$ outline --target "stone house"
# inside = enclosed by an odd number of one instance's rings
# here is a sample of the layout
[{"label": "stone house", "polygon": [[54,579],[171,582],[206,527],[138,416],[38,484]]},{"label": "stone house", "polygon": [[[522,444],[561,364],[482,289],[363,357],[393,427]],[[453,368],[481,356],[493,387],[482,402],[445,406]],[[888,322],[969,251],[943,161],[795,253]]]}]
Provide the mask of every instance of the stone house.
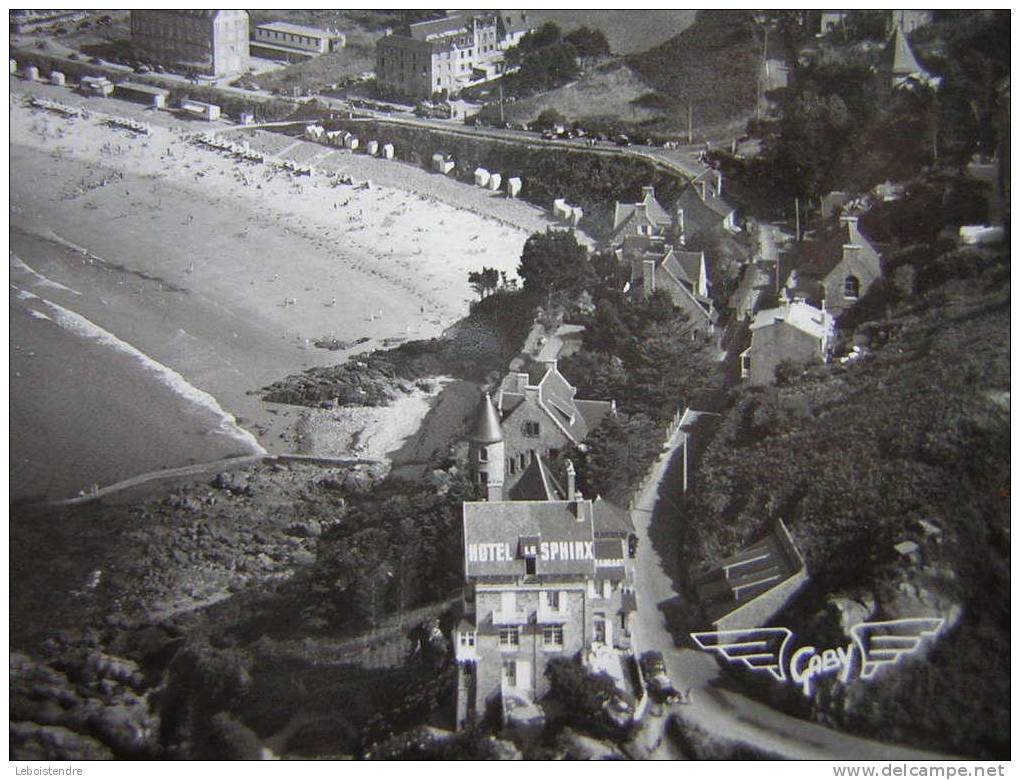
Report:
[{"label": "stone house", "polygon": [[[488,499],[551,497],[557,494],[556,486],[542,475],[548,471],[542,461],[552,461],[567,445],[580,445],[607,414],[615,414],[614,401],[576,399],[576,390],[559,371],[555,359],[544,363],[532,363],[527,370],[510,371],[496,392],[494,402],[486,396],[481,400],[474,429],[469,438],[469,460],[473,479],[483,488]],[[529,471],[530,466],[532,472],[524,484],[533,485],[536,479],[543,484],[543,493],[537,496],[533,492],[523,495],[515,488]]]},{"label": "stone house", "polygon": [[804,244],[797,265],[789,274],[781,296],[784,301],[807,301],[823,308],[837,317],[866,293],[875,280],[882,276],[881,256],[870,241],[860,232],[856,215],[840,217],[840,227],[815,242]]},{"label": "stone house", "polygon": [[642,190],[642,200],[636,203],[616,202],[610,241],[611,246],[618,248],[622,246],[627,238],[665,237],[673,223],[673,219],[656,198],[653,186],[644,186]]},{"label": "stone house", "polygon": [[678,250],[661,239],[635,236],[626,238],[621,255],[630,266],[630,279],[628,291],[634,298],[647,297],[657,290],[665,290],[670,296],[674,304],[687,315],[695,332],[706,333],[714,332],[719,316],[710,297],[706,257],[703,251]]},{"label": "stone house", "polygon": [[816,308],[801,300],[758,312],[750,327],[752,344],[740,355],[741,377],[756,385],[766,385],[774,383],[776,367],[785,361],[804,363],[811,360],[826,363],[830,355],[835,334],[834,320],[827,311]]}]

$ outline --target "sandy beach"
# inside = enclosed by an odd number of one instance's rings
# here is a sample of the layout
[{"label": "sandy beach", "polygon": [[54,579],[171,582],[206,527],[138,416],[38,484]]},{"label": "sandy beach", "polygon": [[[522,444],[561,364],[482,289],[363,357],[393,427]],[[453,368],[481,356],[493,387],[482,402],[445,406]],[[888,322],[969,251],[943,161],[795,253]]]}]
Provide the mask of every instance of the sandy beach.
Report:
[{"label": "sandy beach", "polygon": [[[356,351],[379,347],[384,340],[433,337],[466,313],[472,296],[466,273],[488,265],[513,276],[525,238],[548,222],[539,210],[522,203],[499,204],[485,191],[447,180],[428,192],[431,175],[396,162],[347,157],[353,179],[373,178],[371,190],[335,185],[324,176],[298,178],[263,164],[238,162],[192,143],[188,136],[203,128],[120,101],[86,99],[63,89],[11,80],[11,284],[42,301],[28,302],[12,289],[12,350],[21,334],[54,323],[34,316],[14,318],[14,310],[58,305],[182,377],[191,388],[207,395],[259,442],[234,441],[227,449],[382,457],[416,430],[430,400],[417,390],[384,415],[377,410],[310,410],[266,404],[250,392],[306,367],[339,363]],[[57,425],[48,409],[62,408],[64,415],[89,414],[60,402],[18,406],[24,438]],[[68,118],[24,105],[23,91],[92,109],[89,118]],[[12,386],[12,408],[31,393],[77,394],[70,388],[27,377]],[[151,122],[148,137],[105,125],[100,110]],[[112,445],[83,435],[67,445],[82,458],[101,458]],[[370,340],[345,353],[316,349],[312,343],[319,337]],[[182,451],[166,459],[168,467],[192,461]],[[221,447],[200,447],[199,459],[221,454]],[[345,159],[335,153],[329,164],[341,171]],[[27,463],[21,476],[41,471],[38,463]],[[122,437],[135,436],[126,415]],[[115,393],[106,399],[114,409],[121,400]],[[180,427],[169,415],[163,428]],[[25,346],[39,339],[24,335]],[[360,434],[371,423],[371,435]]]}]

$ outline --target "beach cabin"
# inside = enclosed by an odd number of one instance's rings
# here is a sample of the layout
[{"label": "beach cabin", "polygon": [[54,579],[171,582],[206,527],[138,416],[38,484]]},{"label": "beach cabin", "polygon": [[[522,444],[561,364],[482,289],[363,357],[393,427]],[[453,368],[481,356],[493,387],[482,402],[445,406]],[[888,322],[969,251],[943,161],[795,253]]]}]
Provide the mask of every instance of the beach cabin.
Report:
[{"label": "beach cabin", "polygon": [[321,126],[312,124],[305,127],[305,136],[310,140],[319,141],[324,137],[325,129]]},{"label": "beach cabin", "polygon": [[39,69],[35,66],[28,66],[25,70],[25,74],[24,76],[25,80],[34,82],[39,80]]},{"label": "beach cabin", "polygon": [[114,89],[114,85],[106,77],[98,76],[86,76],[81,78],[80,83],[80,88],[83,93],[90,96],[98,96],[105,97],[111,95]]},{"label": "beach cabin", "polygon": [[433,155],[432,160],[433,166],[433,170],[444,175],[446,175],[453,171],[455,167],[455,161],[446,154],[441,152]]},{"label": "beach cabin", "polygon": [[488,185],[490,178],[490,173],[485,169],[480,167],[475,169],[474,174],[474,179],[476,186],[485,187]]},{"label": "beach cabin", "polygon": [[580,222],[583,217],[583,211],[581,207],[576,206],[571,209],[569,217],[569,221],[571,225],[576,227]]},{"label": "beach cabin", "polygon": [[16,74],[18,71],[18,64],[16,59],[11,58],[9,61],[9,70],[10,74]]},{"label": "beach cabin", "polygon": [[[221,110],[219,105],[208,103],[187,98],[183,98],[180,103],[180,108],[187,113],[207,121],[214,121],[219,119],[221,115]],[[243,113],[241,119],[241,124],[249,124],[244,121],[245,116]],[[250,123],[254,122],[254,115],[248,115],[252,117]]]},{"label": "beach cabin", "polygon": [[169,90],[144,84],[128,82],[123,82],[116,85],[115,96],[158,109],[166,108],[168,98],[170,94]]},{"label": "beach cabin", "polygon": [[66,80],[65,74],[61,72],[57,71],[51,71],[49,78],[51,84],[57,86],[65,86]]},{"label": "beach cabin", "polygon": [[520,178],[516,177],[512,177],[507,180],[507,194],[509,198],[515,198],[520,194],[522,186],[522,182]]},{"label": "beach cabin", "polygon": [[501,174],[497,173],[491,173],[488,184],[488,189],[491,191],[499,191],[502,181]]},{"label": "beach cabin", "polygon": [[383,157],[388,160],[394,159],[394,146],[388,143],[383,145],[382,150]]},{"label": "beach cabin", "polygon": [[359,147],[359,139],[355,136],[349,134],[344,137],[344,147],[352,151],[356,151]]},{"label": "beach cabin", "polygon": [[379,146],[378,141],[374,140],[370,140],[366,145],[365,149],[367,154],[374,157],[378,154]]}]

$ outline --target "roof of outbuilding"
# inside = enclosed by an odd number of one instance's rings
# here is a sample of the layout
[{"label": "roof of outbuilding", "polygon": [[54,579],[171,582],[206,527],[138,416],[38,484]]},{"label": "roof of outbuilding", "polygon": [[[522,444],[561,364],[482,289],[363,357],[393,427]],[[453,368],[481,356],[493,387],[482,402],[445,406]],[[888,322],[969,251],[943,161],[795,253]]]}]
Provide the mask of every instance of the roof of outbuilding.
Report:
[{"label": "roof of outbuilding", "polygon": [[594,524],[595,536],[626,534],[634,533],[634,526],[630,513],[601,497],[597,497],[593,502]]}]

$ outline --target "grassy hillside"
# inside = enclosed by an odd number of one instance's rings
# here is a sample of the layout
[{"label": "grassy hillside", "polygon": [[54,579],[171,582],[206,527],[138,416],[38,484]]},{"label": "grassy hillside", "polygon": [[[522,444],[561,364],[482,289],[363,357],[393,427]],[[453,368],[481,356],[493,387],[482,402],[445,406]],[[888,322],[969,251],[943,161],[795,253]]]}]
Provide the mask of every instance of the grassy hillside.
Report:
[{"label": "grassy hillside", "polygon": [[656,9],[636,11],[615,9],[544,9],[531,12],[538,25],[550,20],[556,23],[567,33],[583,25],[601,30],[606,35],[613,53],[623,55],[644,51],[663,42],[687,28],[693,23],[696,11],[685,9]]},{"label": "grassy hillside", "polygon": [[[913,659],[877,679],[842,685],[828,677],[811,699],[775,689],[768,695],[803,714],[886,740],[908,742],[955,754],[989,757],[1009,754],[1009,513],[1010,457],[1009,254],[999,251],[910,252],[909,262],[885,271],[892,279],[861,302],[879,317],[857,327],[856,337],[871,344],[872,355],[853,362],[790,371],[782,385],[765,389],[742,388],[699,467],[696,490],[687,509],[683,550],[711,562],[752,541],[780,517],[787,523],[807,561],[812,584],[778,621],[826,648],[845,640],[843,622],[935,615],[946,617],[947,627],[926,659]],[[918,544],[911,559],[893,548],[904,541]],[[837,597],[857,601],[857,615],[836,602]]]},{"label": "grassy hillside", "polygon": [[685,120],[688,101],[692,104],[695,125],[700,128],[745,120],[754,109],[757,85],[757,70],[761,54],[760,44],[755,41],[749,12],[717,11],[699,11],[694,24],[671,39],[645,52],[628,57],[627,62],[654,90],[674,102]]}]

